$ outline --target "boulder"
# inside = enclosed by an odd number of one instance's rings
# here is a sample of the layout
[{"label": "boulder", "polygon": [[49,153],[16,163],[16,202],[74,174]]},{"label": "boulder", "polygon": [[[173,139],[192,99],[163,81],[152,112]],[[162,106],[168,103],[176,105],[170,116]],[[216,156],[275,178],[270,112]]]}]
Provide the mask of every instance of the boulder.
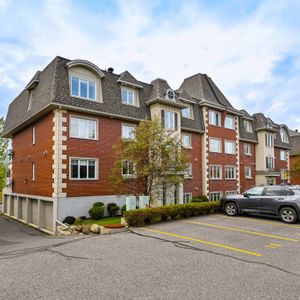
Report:
[{"label": "boulder", "polygon": [[74,224],[76,219],[74,219],[76,218],[72,216],[68,216],[63,220],[63,224],[64,223],[71,225]]},{"label": "boulder", "polygon": [[83,225],[82,229],[82,233],[87,234],[91,233],[90,232],[90,227],[92,226],[88,225]]},{"label": "boulder", "polygon": [[101,229],[99,225],[97,224],[92,224],[90,228],[90,231],[96,234],[99,234]]},{"label": "boulder", "polygon": [[77,226],[76,226],[75,230],[79,232],[81,232],[83,228],[83,225],[79,225]]}]

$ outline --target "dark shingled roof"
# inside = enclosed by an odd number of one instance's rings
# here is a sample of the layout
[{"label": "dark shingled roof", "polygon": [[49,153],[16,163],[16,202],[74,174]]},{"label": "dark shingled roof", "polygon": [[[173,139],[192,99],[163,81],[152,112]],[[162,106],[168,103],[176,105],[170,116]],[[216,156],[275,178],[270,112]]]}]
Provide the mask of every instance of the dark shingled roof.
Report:
[{"label": "dark shingled roof", "polygon": [[294,131],[290,131],[291,142],[292,146],[293,149],[290,151],[290,155],[300,155],[300,135],[299,133]]},{"label": "dark shingled roof", "polygon": [[[284,148],[288,149],[292,148],[291,139],[288,127],[284,124],[277,124],[267,117],[262,113],[257,113],[253,115],[253,117],[255,121],[255,127],[256,131],[263,130],[267,130],[275,133],[274,146],[280,148]],[[283,129],[287,132],[289,142],[287,143],[283,142],[281,139],[280,130]]]},{"label": "dark shingled roof", "polygon": [[217,106],[223,109],[228,109],[240,115],[240,111],[236,110],[227,99],[224,95],[215,84],[210,77],[205,74],[199,73],[185,79],[184,80],[179,89],[184,89],[188,94],[195,98],[200,100],[200,105],[202,101],[203,102]]},{"label": "dark shingled roof", "polygon": [[[149,100],[157,96],[161,97],[165,99],[166,92],[169,87],[168,83],[164,80],[160,79],[153,81],[153,85],[138,81],[128,72],[124,72],[120,75],[102,70],[104,76],[101,80],[103,99],[103,103],[72,97],[70,95],[68,71],[67,63],[71,61],[61,57],[56,57],[43,71],[36,74],[33,79],[39,79],[35,88],[34,87],[33,96],[32,109],[28,111],[29,96],[30,92],[24,89],[9,106],[3,134],[8,137],[29,124],[35,119],[59,106],[72,110],[85,110],[91,113],[100,114],[123,119],[142,120],[150,116],[150,112],[148,104]],[[138,89],[140,106],[138,107],[122,104],[121,97],[120,78],[124,78],[133,84],[133,79],[137,81],[137,85],[143,87]],[[199,107],[194,105],[194,112],[195,120],[183,120],[182,125],[185,130],[203,131],[203,119]],[[184,103],[176,98],[176,104]]]},{"label": "dark shingled roof", "polygon": [[140,84],[141,83],[134,78],[136,77],[133,77],[127,70],[122,73],[121,73],[119,77],[118,82],[123,83],[127,83],[125,84],[131,85],[135,87],[143,88],[144,87]]},{"label": "dark shingled roof", "polygon": [[[257,135],[255,129],[253,118],[250,115],[246,110],[241,110],[241,113],[243,113],[243,116],[240,116],[239,119],[239,129],[240,139],[243,140],[251,141],[257,143],[258,141]],[[248,132],[245,127],[244,122],[245,119],[250,122],[252,126],[253,132]]]},{"label": "dark shingled roof", "polygon": [[183,90],[178,90],[176,91],[178,95],[178,98],[183,101],[188,100],[186,101],[197,103],[195,102],[199,102],[198,101],[192,98],[186,91],[182,89]]},{"label": "dark shingled roof", "polygon": [[[156,99],[166,99],[166,95],[168,90],[172,90],[166,80],[164,79],[157,78],[151,82],[151,84],[153,87],[150,97],[149,101]],[[176,98],[176,93],[175,96]]]}]

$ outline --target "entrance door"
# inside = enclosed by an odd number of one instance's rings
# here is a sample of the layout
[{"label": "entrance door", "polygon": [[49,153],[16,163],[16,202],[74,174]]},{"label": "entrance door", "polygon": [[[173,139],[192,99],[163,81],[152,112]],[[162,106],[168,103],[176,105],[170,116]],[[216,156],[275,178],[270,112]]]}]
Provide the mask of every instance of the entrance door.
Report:
[{"label": "entrance door", "polygon": [[174,204],[179,204],[179,185],[177,184],[173,186],[174,192]]}]

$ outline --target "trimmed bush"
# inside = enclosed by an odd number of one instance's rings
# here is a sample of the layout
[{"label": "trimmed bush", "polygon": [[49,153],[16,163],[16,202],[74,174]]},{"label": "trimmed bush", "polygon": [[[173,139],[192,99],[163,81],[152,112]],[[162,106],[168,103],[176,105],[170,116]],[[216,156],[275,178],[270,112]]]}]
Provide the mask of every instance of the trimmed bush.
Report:
[{"label": "trimmed bush", "polygon": [[93,205],[93,207],[100,206],[98,207],[104,206],[104,203],[100,202],[95,202]]},{"label": "trimmed bush", "polygon": [[109,203],[108,205],[107,203],[107,210],[110,216],[115,216],[118,212],[120,209],[120,208],[117,204],[113,203]]},{"label": "trimmed bush", "polygon": [[184,204],[172,205],[164,206],[153,208],[147,208],[135,210],[125,211],[123,214],[129,226],[142,226],[150,223],[155,220],[159,219],[164,220],[182,218],[216,212],[220,211],[220,204],[219,200],[214,202],[207,202]]},{"label": "trimmed bush", "polygon": [[101,219],[103,217],[104,213],[104,208],[106,207],[97,205],[93,207],[89,210],[89,214],[92,219],[97,220]]},{"label": "trimmed bush", "polygon": [[208,197],[205,195],[202,195],[192,198],[191,203],[209,202],[207,201],[209,201]]}]

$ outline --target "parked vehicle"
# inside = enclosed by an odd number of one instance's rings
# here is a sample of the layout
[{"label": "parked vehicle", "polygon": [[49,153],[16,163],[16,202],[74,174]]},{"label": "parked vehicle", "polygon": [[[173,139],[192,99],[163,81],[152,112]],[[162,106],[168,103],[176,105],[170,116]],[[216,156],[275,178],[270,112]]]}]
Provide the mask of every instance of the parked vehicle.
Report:
[{"label": "parked vehicle", "polygon": [[281,186],[274,185],[270,186],[260,186],[254,187],[242,194],[228,195],[222,198],[221,201],[222,208],[228,216],[234,216],[244,212],[249,213],[272,216],[279,216],[282,221],[286,223],[294,223],[298,221],[300,217],[300,191],[297,187],[289,186]]}]

